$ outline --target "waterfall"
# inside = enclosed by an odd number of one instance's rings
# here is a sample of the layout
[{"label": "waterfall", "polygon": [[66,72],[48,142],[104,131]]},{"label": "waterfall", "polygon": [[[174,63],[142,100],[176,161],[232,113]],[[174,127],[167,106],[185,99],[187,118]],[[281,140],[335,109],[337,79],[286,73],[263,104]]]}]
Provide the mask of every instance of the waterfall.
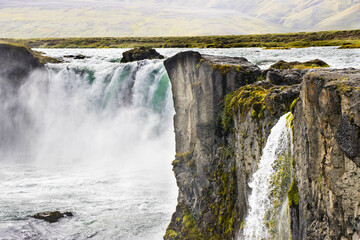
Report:
[{"label": "waterfall", "polygon": [[0,153],[2,159],[34,161],[43,164],[52,164],[60,162],[86,162],[86,164],[98,162],[132,162],[136,159],[141,159],[145,165],[144,157],[156,156],[156,151],[161,150],[161,141],[166,142],[172,131],[171,127],[173,110],[169,79],[161,61],[143,61],[123,64],[101,61],[84,60],[61,64],[49,64],[46,71],[39,70],[32,73],[20,88],[10,93],[9,86],[4,85],[6,81],[1,81],[3,94],[0,95],[2,102],[0,109]]},{"label": "waterfall", "polygon": [[[274,234],[270,233],[271,228],[275,229],[277,225],[276,222],[281,221],[282,214],[286,214],[287,203],[286,194],[291,178],[291,173],[292,145],[292,135],[290,127],[287,123],[289,117],[292,116],[290,112],[281,117],[271,131],[269,136],[258,166],[258,170],[253,175],[253,179],[249,184],[252,191],[249,197],[249,209],[248,214],[245,220],[245,226],[243,232],[244,239],[248,240],[253,239],[259,240],[264,239],[271,239],[275,235],[280,240],[279,231],[283,232],[283,229],[276,229]],[[279,168],[284,176],[281,181],[277,180],[277,175]],[[276,189],[274,184],[280,185]],[[280,203],[276,204],[275,200]]]},{"label": "waterfall", "polygon": [[[0,187],[0,239],[87,239],[93,237],[99,239],[161,239],[176,204],[177,190],[170,163],[175,151],[175,146],[172,119],[174,112],[169,79],[162,62],[158,60],[149,60],[120,64],[118,60],[124,50],[82,49],[44,50],[51,56],[61,56],[81,53],[87,57],[83,59],[66,58],[64,63],[47,65],[45,69],[33,71],[20,85],[11,84],[8,79],[0,79]],[[72,211],[75,217],[51,224],[28,217],[38,212],[51,210]]]}]

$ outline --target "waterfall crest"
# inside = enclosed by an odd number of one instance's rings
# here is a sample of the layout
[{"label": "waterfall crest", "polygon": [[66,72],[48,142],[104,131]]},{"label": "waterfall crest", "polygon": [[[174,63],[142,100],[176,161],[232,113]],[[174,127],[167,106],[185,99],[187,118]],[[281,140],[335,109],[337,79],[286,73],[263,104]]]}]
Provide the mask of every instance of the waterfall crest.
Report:
[{"label": "waterfall crest", "polygon": [[87,163],[103,161],[118,162],[130,162],[136,159],[143,159],[143,156],[156,155],[154,147],[161,148],[162,142],[166,142],[172,129],[172,120],[173,110],[169,79],[161,61],[145,61],[124,64],[107,62],[95,63],[85,61],[62,64],[49,64],[46,70],[33,72],[24,83],[15,91],[10,92],[2,82],[3,91],[7,93],[0,96],[3,103],[0,107],[0,136],[7,136],[0,139],[0,153],[3,159],[27,161],[31,160],[45,164],[61,162],[69,162],[86,161]]}]

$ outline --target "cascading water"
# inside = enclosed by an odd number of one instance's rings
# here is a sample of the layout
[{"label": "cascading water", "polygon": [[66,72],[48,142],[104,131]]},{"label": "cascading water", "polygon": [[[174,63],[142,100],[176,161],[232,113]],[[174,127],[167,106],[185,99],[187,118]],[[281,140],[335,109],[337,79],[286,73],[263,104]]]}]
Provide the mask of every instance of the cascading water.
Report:
[{"label": "cascading water", "polygon": [[[284,178],[290,179],[292,173],[284,173],[291,171],[289,167],[290,160],[292,157],[292,135],[290,126],[287,122],[292,113],[287,113],[281,117],[271,131],[258,166],[258,170],[253,175],[253,179],[249,186],[251,187],[252,191],[248,201],[249,203],[249,210],[245,221],[245,225],[242,236],[246,240],[254,239],[256,240],[269,239],[273,238],[269,232],[269,227],[270,224],[285,218],[281,215],[286,213],[287,203],[286,191],[281,194],[278,194],[277,199],[280,203],[279,208],[283,207],[277,215],[276,210],[274,207],[274,199],[271,195],[276,196],[277,193],[274,194],[274,176],[276,176],[277,167],[278,169],[281,164],[281,174],[290,174],[289,176],[285,176]],[[282,185],[281,188],[287,188],[290,181],[284,182],[277,182]],[[278,235],[283,233],[278,233],[285,231],[281,227],[276,234],[278,240],[282,238]]]},{"label": "cascading water", "polygon": [[[172,123],[173,109],[169,79],[161,61],[143,61],[124,64],[117,63],[116,56],[108,56],[100,50],[94,52],[90,50],[82,54],[90,56],[82,60],[67,59],[68,63],[48,65],[46,71],[34,71],[17,90],[10,89],[5,80],[1,78],[0,133],[0,190],[0,239],[86,239],[94,237],[96,239],[161,239],[176,204],[176,187],[170,163],[175,151]],[[73,211],[74,217],[52,225],[27,216],[46,210]],[[65,55],[74,50],[51,50],[52,55]]]}]

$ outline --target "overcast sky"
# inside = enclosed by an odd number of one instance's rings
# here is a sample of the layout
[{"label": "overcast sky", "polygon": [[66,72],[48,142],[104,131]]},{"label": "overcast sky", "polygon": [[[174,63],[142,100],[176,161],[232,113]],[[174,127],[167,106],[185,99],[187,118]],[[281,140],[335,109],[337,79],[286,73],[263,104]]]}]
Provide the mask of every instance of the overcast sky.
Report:
[{"label": "overcast sky", "polygon": [[[359,27],[360,19],[360,0],[294,0],[290,2],[286,0],[140,0],[36,0],[29,1],[20,0],[0,0],[0,37],[30,38],[35,37],[71,37],[112,36],[116,37],[125,36],[177,36],[235,34],[281,32],[287,32],[300,30],[323,29],[347,29]],[[327,18],[331,18],[331,25],[327,25]]]}]

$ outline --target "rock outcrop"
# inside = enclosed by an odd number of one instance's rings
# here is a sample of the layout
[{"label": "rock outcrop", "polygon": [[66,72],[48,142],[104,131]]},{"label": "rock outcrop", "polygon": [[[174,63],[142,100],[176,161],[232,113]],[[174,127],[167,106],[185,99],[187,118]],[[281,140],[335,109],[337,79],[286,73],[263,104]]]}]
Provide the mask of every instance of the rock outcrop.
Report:
[{"label": "rock outcrop", "polygon": [[317,59],[313,59],[315,60],[312,60],[304,62],[297,62],[299,61],[292,62],[288,62],[281,60],[274,64],[270,66],[270,69],[305,69],[322,68],[326,68],[330,66],[325,62],[321,60]]},{"label": "rock outcrop", "polygon": [[141,47],[139,48],[135,48],[127,51],[123,53],[123,58],[121,59],[121,63],[125,63],[134,61],[138,61],[148,59],[163,59],[164,57],[155,50],[156,49],[145,47]]},{"label": "rock outcrop", "polygon": [[19,92],[22,86],[29,78],[32,73],[36,71],[38,73],[36,78],[39,79],[40,74],[45,80],[48,74],[44,71],[37,71],[43,69],[44,64],[37,54],[30,49],[24,46],[2,43],[0,45],[0,99],[1,103],[7,103],[0,105],[0,114],[9,117],[0,119],[0,149],[4,152],[16,149],[17,145],[23,150],[26,146],[25,140],[23,137],[26,131],[30,131],[29,128],[25,128],[21,126],[29,126],[32,122],[32,118],[25,106],[27,99],[21,99]]},{"label": "rock outcrop", "polygon": [[21,80],[29,74],[33,69],[38,68],[43,66],[39,58],[35,56],[33,52],[28,48],[24,46],[10,44],[4,43],[0,43],[0,75],[3,79],[7,79],[11,81],[15,84],[19,84]]},{"label": "rock outcrop", "polygon": [[[285,173],[279,170],[282,199],[288,197],[291,217],[290,224],[292,239],[351,239],[357,236],[360,224],[359,191],[360,178],[359,159],[359,108],[360,70],[279,70],[271,69],[263,71],[243,58],[214,57],[190,51],[177,54],[164,62],[172,84],[175,111],[174,122],[176,141],[176,157],[172,164],[179,189],[178,205],[163,239],[236,239],[241,236],[245,218],[248,210],[248,198],[251,190],[248,186],[258,165],[261,155],[271,129],[285,112],[293,111],[293,117],[288,120],[293,129],[294,157],[291,161],[291,172]],[[274,222],[269,220],[268,226],[273,238],[277,239],[276,232],[273,228]]]},{"label": "rock outcrop", "polygon": [[48,211],[46,212],[41,212],[36,214],[32,216],[33,218],[43,220],[50,223],[54,223],[58,221],[62,218],[67,217],[71,217],[74,215],[70,212],[66,212],[62,213],[59,211]]},{"label": "rock outcrop", "polygon": [[[247,211],[247,198],[249,190],[247,184],[253,173],[261,156],[261,151],[273,125],[282,114],[290,110],[291,104],[299,95],[299,87],[295,85],[286,85],[285,81],[278,85],[273,84],[265,79],[266,73],[243,58],[233,58],[204,55],[191,51],[178,54],[164,62],[172,83],[175,112],[174,122],[176,141],[176,158],[173,162],[173,168],[179,189],[178,205],[164,239],[235,239]],[[294,78],[293,83],[298,83],[299,79]],[[285,74],[279,74],[280,78],[285,78]]]}]

